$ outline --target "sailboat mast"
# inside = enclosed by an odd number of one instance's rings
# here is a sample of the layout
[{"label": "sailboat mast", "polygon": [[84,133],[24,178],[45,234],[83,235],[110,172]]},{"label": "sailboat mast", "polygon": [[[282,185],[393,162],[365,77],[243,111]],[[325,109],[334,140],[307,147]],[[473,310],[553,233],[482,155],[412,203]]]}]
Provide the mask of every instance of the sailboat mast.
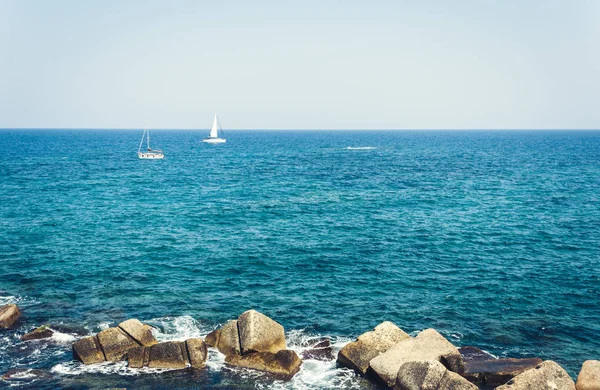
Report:
[{"label": "sailboat mast", "polygon": [[147,146],[149,151],[150,149],[150,139],[149,130],[147,130]]},{"label": "sailboat mast", "polygon": [[142,138],[139,145],[138,152],[138,154],[141,150],[142,145],[143,143],[144,137],[146,133],[146,128],[144,128],[144,130]]}]

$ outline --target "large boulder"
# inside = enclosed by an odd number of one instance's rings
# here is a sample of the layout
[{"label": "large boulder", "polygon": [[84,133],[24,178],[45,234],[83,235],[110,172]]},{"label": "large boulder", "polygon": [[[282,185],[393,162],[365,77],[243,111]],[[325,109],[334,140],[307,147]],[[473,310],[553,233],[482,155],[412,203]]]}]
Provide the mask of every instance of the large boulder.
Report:
[{"label": "large boulder", "polygon": [[74,358],[82,362],[87,365],[92,364],[104,362],[106,359],[103,352],[99,342],[97,336],[92,336],[88,337],[85,337],[74,342],[72,347],[73,353]]},{"label": "large boulder", "polygon": [[[275,353],[286,348],[286,341],[283,326],[265,315],[254,310],[249,310],[240,315],[237,322],[241,351],[242,355],[254,352],[268,352]],[[221,333],[221,338],[223,337],[223,333]]]},{"label": "large boulder", "polygon": [[398,372],[394,390],[476,390],[479,388],[471,383],[460,375],[448,370],[438,361],[415,361],[405,363],[401,366]]},{"label": "large boulder", "polygon": [[148,325],[143,324],[139,320],[135,319],[130,319],[119,324],[118,327],[131,338],[138,342],[141,346],[150,346],[158,343],[152,333],[152,328]]},{"label": "large boulder", "polygon": [[150,346],[148,367],[153,368],[181,369],[186,368],[189,362],[189,358],[185,349],[185,343],[173,341],[171,342],[164,342]]},{"label": "large boulder", "polygon": [[235,355],[241,355],[240,340],[238,332],[238,327],[237,320],[232,320],[228,322],[219,330],[217,339],[216,344],[217,349],[226,356]]},{"label": "large boulder", "polygon": [[17,320],[21,314],[19,309],[17,305],[13,304],[7,304],[9,305],[0,306],[0,329],[5,328],[10,328]]},{"label": "large boulder", "polygon": [[373,331],[366,332],[359,336],[356,341],[346,344],[338,353],[337,361],[340,365],[351,368],[364,375],[366,374],[370,361],[377,356],[385,352],[393,346],[410,337],[410,336],[390,321],[385,321],[375,327]]},{"label": "large boulder", "polygon": [[547,390],[575,390],[575,384],[566,371],[559,365],[552,361],[544,361],[543,363],[514,377],[505,384],[496,388],[496,390],[530,390],[534,389]]},{"label": "large boulder", "polygon": [[44,326],[39,327],[28,333],[22,336],[21,335],[21,340],[24,341],[43,339],[52,337],[53,333],[55,332],[46,325],[42,325]]},{"label": "large boulder", "polygon": [[426,329],[421,332],[414,338],[408,338],[398,343],[387,351],[377,356],[370,361],[369,365],[369,369],[381,382],[387,384],[390,388],[395,384],[398,371],[403,364],[412,361],[439,361],[452,371],[456,372],[460,374],[464,371],[463,361],[459,351],[447,340],[443,336],[433,329]]},{"label": "large boulder", "polygon": [[282,379],[289,380],[299,371],[302,364],[302,361],[294,351],[288,350],[281,350],[276,353],[266,352],[258,352],[247,354],[243,356],[237,355],[228,356],[225,361],[229,365],[253,369],[269,373]]},{"label": "large boulder", "polygon": [[467,359],[464,364],[465,368],[463,376],[474,383],[484,385],[488,387],[502,385],[512,378],[521,373],[537,366],[543,362],[538,358],[527,358],[523,359],[507,358],[501,359],[475,360],[468,361]]},{"label": "large boulder", "polygon": [[203,367],[206,361],[208,353],[206,344],[203,340],[199,338],[189,339],[185,341],[185,344],[188,355],[190,365],[194,368],[198,368]]},{"label": "large boulder", "polygon": [[496,357],[485,351],[479,348],[471,346],[466,346],[458,348],[466,367],[467,362],[472,361],[481,361],[497,359]]},{"label": "large boulder", "polygon": [[580,372],[577,379],[576,386],[576,390],[600,390],[600,361],[596,360],[586,360],[583,364]]},{"label": "large boulder", "polygon": [[[217,347],[219,341],[221,329],[216,329],[211,332],[206,336],[204,342],[205,340],[206,345],[210,347]],[[236,326],[237,328],[237,323]]]},{"label": "large boulder", "polygon": [[117,361],[124,360],[128,350],[140,345],[118,327],[112,327],[104,330],[98,333],[97,336],[107,361]]}]

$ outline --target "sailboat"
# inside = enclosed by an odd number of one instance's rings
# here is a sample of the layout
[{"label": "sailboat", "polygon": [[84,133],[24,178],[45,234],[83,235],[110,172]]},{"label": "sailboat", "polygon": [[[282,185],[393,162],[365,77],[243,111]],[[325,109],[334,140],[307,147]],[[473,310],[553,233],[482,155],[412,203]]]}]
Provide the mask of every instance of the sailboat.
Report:
[{"label": "sailboat", "polygon": [[219,135],[223,136],[223,132],[216,114],[215,113],[213,124],[210,132],[209,137],[203,139],[202,143],[203,142],[216,144],[217,143],[223,143],[227,142],[225,138],[220,138]]},{"label": "sailboat", "polygon": [[[138,150],[138,157],[141,159],[164,159],[164,153],[160,150],[155,150],[151,149],[150,144],[150,137],[149,130],[145,126],[141,141]],[[147,150],[142,151],[142,146],[145,137],[147,141]]]}]

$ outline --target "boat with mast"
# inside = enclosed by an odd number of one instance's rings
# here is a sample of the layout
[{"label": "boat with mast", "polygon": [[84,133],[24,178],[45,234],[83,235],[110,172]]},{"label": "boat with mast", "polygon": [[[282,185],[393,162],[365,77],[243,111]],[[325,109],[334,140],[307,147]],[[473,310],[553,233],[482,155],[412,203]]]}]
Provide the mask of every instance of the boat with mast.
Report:
[{"label": "boat with mast", "polygon": [[[218,143],[225,143],[226,139],[225,138],[221,138],[224,134],[216,113],[215,113],[212,127],[210,133],[208,137],[204,138],[202,142],[217,144]],[[218,136],[221,135],[221,137]]]},{"label": "boat with mast", "polygon": [[[164,159],[164,153],[160,150],[155,150],[151,149],[150,144],[150,134],[149,129],[145,126],[141,141],[138,150],[138,157],[141,159]],[[144,140],[146,137],[147,145],[147,149],[144,151],[142,151],[142,147]]]}]

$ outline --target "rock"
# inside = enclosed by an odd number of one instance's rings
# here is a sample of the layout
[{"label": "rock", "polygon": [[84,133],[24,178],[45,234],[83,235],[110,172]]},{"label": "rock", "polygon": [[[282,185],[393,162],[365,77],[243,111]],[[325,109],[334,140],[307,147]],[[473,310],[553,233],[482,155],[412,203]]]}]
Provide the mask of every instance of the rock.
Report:
[{"label": "rock", "polygon": [[205,342],[207,346],[214,347],[218,345],[220,333],[220,329],[216,329],[208,334],[205,338]]},{"label": "rock", "polygon": [[118,327],[123,331],[129,336],[143,346],[150,346],[158,343],[153,335],[150,326],[143,324],[137,319],[130,319],[119,324]]},{"label": "rock", "polygon": [[106,360],[101,348],[100,344],[96,336],[92,336],[83,338],[74,342],[72,347],[73,353],[75,359],[79,360],[85,364],[91,364],[104,362]]},{"label": "rock", "polygon": [[398,372],[394,390],[476,390],[479,388],[471,383],[460,375],[448,370],[438,361],[413,361],[402,364]]},{"label": "rock", "polygon": [[133,368],[142,368],[148,366],[149,354],[150,348],[142,346],[138,346],[127,351],[128,367]]},{"label": "rock", "polygon": [[501,385],[517,375],[527,370],[534,368],[543,362],[538,358],[515,359],[513,358],[506,358],[504,359],[476,360],[464,361],[465,368],[463,376],[473,383],[480,384],[484,384],[487,386],[496,386]]},{"label": "rock", "polygon": [[347,344],[338,353],[337,361],[340,365],[351,368],[364,375],[366,374],[370,361],[377,356],[386,351],[403,340],[411,337],[390,321],[385,321],[375,327],[373,331],[366,332],[359,336],[356,341]]},{"label": "rock", "polygon": [[575,384],[565,370],[559,365],[552,361],[546,361],[532,369],[528,370],[516,376],[505,384],[496,388],[496,390],[529,390],[533,389],[548,390],[575,390]]},{"label": "rock", "polygon": [[218,343],[216,344],[218,350],[226,356],[235,355],[235,354],[239,355],[241,354],[240,341],[238,333],[238,329],[237,320],[231,320],[224,325],[219,331]]},{"label": "rock", "polygon": [[600,390],[600,361],[596,360],[586,360],[583,364],[580,372],[577,379],[576,386],[576,390]]},{"label": "rock", "polygon": [[426,329],[421,332],[414,338],[408,338],[401,341],[385,352],[372,359],[369,364],[371,372],[383,383],[391,387],[395,384],[397,374],[400,368],[404,363],[412,361],[427,361],[432,360],[439,361],[449,369],[460,374],[464,371],[464,365],[459,351],[447,340],[443,336],[433,329]]},{"label": "rock", "polygon": [[497,358],[485,351],[476,347],[470,346],[465,346],[458,349],[465,363],[469,361],[479,361],[492,360]]},{"label": "rock", "polygon": [[148,367],[152,368],[185,369],[189,363],[189,358],[184,343],[172,341],[173,342],[164,342],[146,348],[150,348]]},{"label": "rock", "polygon": [[107,361],[116,361],[123,360],[129,349],[139,346],[137,342],[130,337],[118,327],[113,327],[102,331],[97,334],[98,341],[99,341]]},{"label": "rock", "polygon": [[263,314],[253,310],[249,310],[240,315],[238,319],[238,328],[241,351],[242,355],[254,352],[268,352],[275,353],[286,348],[286,341],[283,326]]},{"label": "rock", "polygon": [[46,325],[39,327],[32,331],[22,336],[21,335],[21,340],[24,341],[34,340],[48,338],[53,337],[51,336],[55,333]]},{"label": "rock", "polygon": [[190,364],[194,368],[198,368],[203,367],[206,360],[208,352],[207,347],[204,341],[199,338],[194,339],[189,339],[185,341],[185,344]]},{"label": "rock", "polygon": [[266,352],[258,352],[247,354],[243,356],[233,355],[227,357],[225,362],[231,365],[241,367],[253,369],[270,373],[282,379],[290,380],[299,370],[303,362],[294,351],[288,350],[281,350],[276,353]]},{"label": "rock", "polygon": [[0,306],[0,329],[5,328],[10,328],[17,320],[21,314],[19,309],[17,305],[13,304],[7,304],[9,305]]},{"label": "rock", "polygon": [[329,339],[323,339],[317,343],[313,345],[308,349],[302,352],[301,357],[303,360],[314,359],[314,360],[329,361],[334,359],[334,357],[330,341]]},{"label": "rock", "polygon": [[44,379],[51,379],[53,376],[49,371],[41,369],[21,368],[12,368],[3,374],[1,378],[8,381],[15,380],[31,380],[31,378]]}]

